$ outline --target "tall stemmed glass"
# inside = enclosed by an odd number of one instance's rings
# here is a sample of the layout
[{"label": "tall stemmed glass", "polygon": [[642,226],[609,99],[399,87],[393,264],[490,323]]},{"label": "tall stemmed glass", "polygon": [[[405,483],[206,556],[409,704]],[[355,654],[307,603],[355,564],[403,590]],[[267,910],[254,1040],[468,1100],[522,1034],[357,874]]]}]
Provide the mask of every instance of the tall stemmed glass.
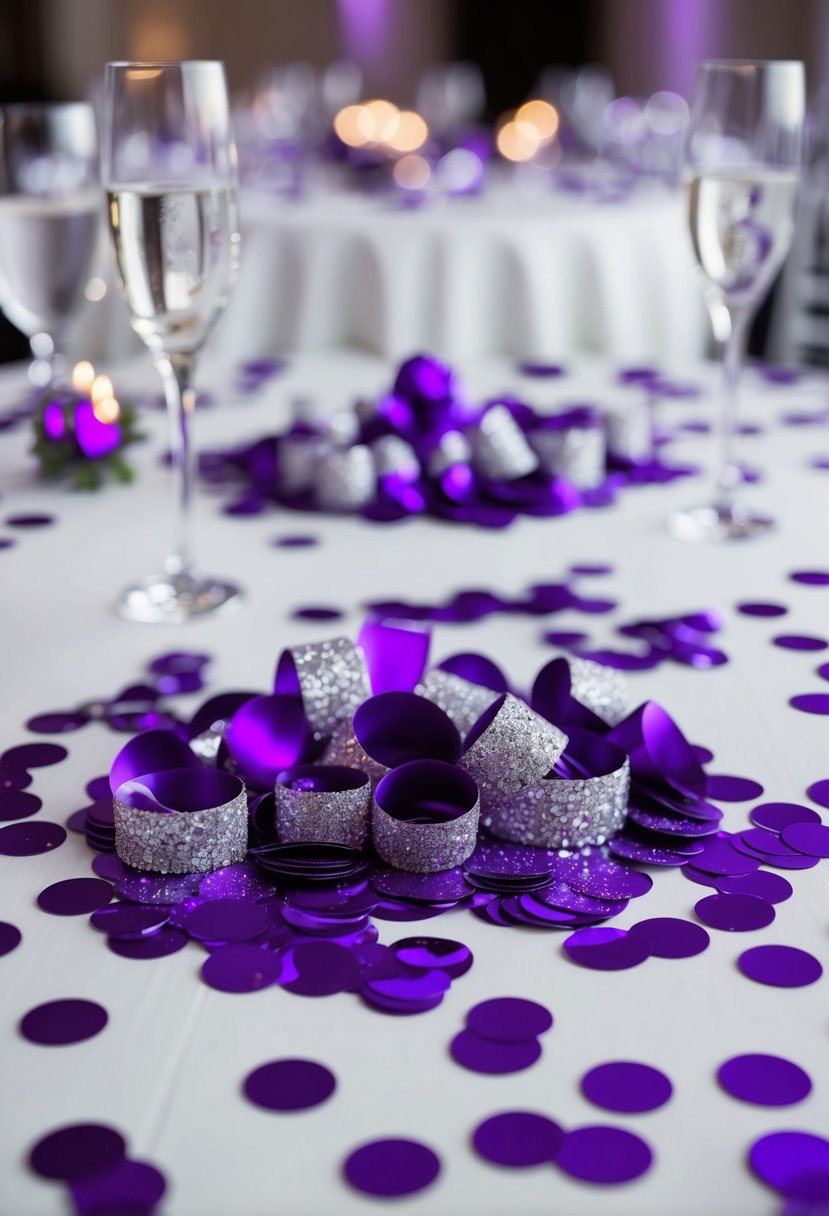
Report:
[{"label": "tall stemmed glass", "polygon": [[236,161],[223,63],[206,61],[166,63],[109,63],[106,68],[102,145],[102,179],[108,194],[110,226],[118,278],[131,313],[131,325],[147,345],[162,378],[169,417],[173,462],[178,484],[178,529],[174,547],[161,572],[124,591],[118,609],[127,618],[147,622],[180,622],[219,609],[238,597],[240,589],[228,582],[196,575],[191,562],[191,503],[195,470],[188,426],[194,407],[192,379],[195,360],[225,307],[238,265],[239,239],[236,202]]},{"label": "tall stemmed glass", "polygon": [[17,104],[4,107],[0,119],[0,309],[29,339],[33,356],[29,377],[38,388],[48,388],[57,373],[67,324],[86,284],[98,236],[102,202],[98,174],[97,133],[93,108],[85,103]]},{"label": "tall stemmed glass", "polygon": [[714,332],[723,347],[723,379],[721,425],[721,461],[712,504],[675,513],[669,520],[673,534],[689,541],[741,539],[764,533],[774,524],[768,516],[754,512],[737,497],[743,476],[734,454],[736,398],[747,333],[753,315],[780,268],[791,244],[794,222],[794,207],[801,163],[805,105],[803,63],[778,61],[755,62],[711,61],[698,68],[685,153],[685,175],[691,236]]}]

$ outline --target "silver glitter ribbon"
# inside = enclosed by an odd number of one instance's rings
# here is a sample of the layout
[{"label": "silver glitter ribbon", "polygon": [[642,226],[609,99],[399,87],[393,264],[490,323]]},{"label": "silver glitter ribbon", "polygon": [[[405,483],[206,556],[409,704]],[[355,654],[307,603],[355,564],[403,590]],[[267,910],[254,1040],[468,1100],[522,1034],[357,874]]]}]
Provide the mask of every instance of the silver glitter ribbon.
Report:
[{"label": "silver glitter ribbon", "polygon": [[334,765],[354,768],[366,774],[373,786],[390,770],[385,766],[371,758],[356,738],[350,721],[341,724],[333,733],[322,755],[320,762],[326,765]]},{"label": "silver glitter ribbon", "polygon": [[339,843],[359,850],[364,846],[369,830],[369,816],[371,805],[371,783],[366,779],[360,787],[326,791],[292,788],[277,781],[275,791],[276,829],[279,842],[304,842],[313,841]]},{"label": "silver glitter ribbon", "polygon": [[645,461],[650,458],[652,445],[650,412],[646,403],[633,398],[622,406],[605,409],[605,421],[608,449],[611,454],[622,459],[637,462]]},{"label": "silver glitter ribbon", "polygon": [[463,738],[482,714],[500,696],[495,691],[440,669],[430,670],[415,690],[420,695],[433,702],[447,714],[457,728]]},{"label": "silver glitter ribbon", "polygon": [[488,802],[481,819],[482,825],[498,837],[516,843],[549,849],[578,849],[588,845],[601,845],[623,826],[627,814],[630,783],[630,761],[625,757],[622,765],[611,773],[587,779],[550,778],[533,784],[511,797]]},{"label": "silver glitter ribbon", "polygon": [[571,676],[571,693],[574,698],[609,725],[614,726],[626,717],[630,708],[629,686],[622,674],[616,670],[593,661],[573,656],[566,656]]},{"label": "silver glitter ribbon", "polygon": [[377,475],[381,477],[390,474],[397,474],[409,480],[417,480],[421,474],[421,467],[414,448],[406,441],[396,435],[385,435],[374,441],[370,446],[374,457]]},{"label": "silver glitter ribbon", "polygon": [[532,473],[538,468],[538,460],[521,429],[506,406],[497,403],[487,410],[477,425],[469,428],[467,434],[471,449],[473,467],[486,477],[493,480],[514,480]]},{"label": "silver glitter ribbon", "polygon": [[287,434],[280,439],[278,450],[279,489],[287,495],[301,494],[311,490],[315,481],[315,472],[319,464],[331,450],[330,445],[325,438],[316,434]]},{"label": "silver glitter ribbon", "polygon": [[438,478],[451,467],[460,464],[470,464],[472,457],[472,451],[469,441],[460,431],[449,431],[442,435],[435,449],[431,453],[427,461],[427,472],[430,477]]},{"label": "silver glitter ribbon", "polygon": [[341,512],[356,511],[374,498],[376,490],[376,473],[373,455],[370,448],[364,445],[356,445],[349,448],[330,450],[315,463],[313,477],[313,487],[316,503],[323,510]]},{"label": "silver glitter ribbon", "polygon": [[241,792],[232,800],[220,806],[199,811],[179,812],[175,811],[159,812],[131,807],[114,796],[115,841],[117,855],[124,864],[143,871],[178,874],[187,873],[204,873],[242,861],[246,858],[248,839],[248,816],[246,792],[243,784]]},{"label": "silver glitter ribbon", "polygon": [[481,804],[478,799],[471,809],[451,820],[438,823],[414,823],[398,819],[387,813],[375,801],[371,813],[372,833],[375,850],[386,863],[397,869],[417,873],[433,873],[449,869],[460,864],[469,857],[476,847]]},{"label": "silver glitter ribbon", "polygon": [[500,706],[489,723],[461,756],[459,766],[471,775],[479,786],[484,807],[494,798],[513,794],[541,779],[551,770],[567,745],[567,736],[558,728],[535,712],[521,700],[507,692]]},{"label": "silver glitter ribbon", "polygon": [[340,637],[286,648],[281,655],[277,669],[276,692],[289,691],[290,675],[295,674],[304,709],[313,729],[320,734],[327,735],[333,733],[341,722],[350,719],[358,705],[372,695],[365,659],[361,650],[348,638]]},{"label": "silver glitter ribbon", "polygon": [[606,466],[606,440],[603,430],[597,426],[584,427],[572,426],[557,430],[540,429],[530,433],[529,442],[538,457],[542,470],[550,476],[565,479],[583,491],[595,488],[604,482]]}]

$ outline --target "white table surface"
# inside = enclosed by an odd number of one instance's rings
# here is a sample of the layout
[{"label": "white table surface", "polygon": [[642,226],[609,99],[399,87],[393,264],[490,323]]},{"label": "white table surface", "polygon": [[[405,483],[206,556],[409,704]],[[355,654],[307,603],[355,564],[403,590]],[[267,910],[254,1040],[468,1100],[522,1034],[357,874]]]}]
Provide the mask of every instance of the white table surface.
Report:
[{"label": "white table surface", "polygon": [[[461,938],[473,948],[476,964],[430,1014],[397,1020],[368,1009],[352,994],[308,1001],[276,988],[242,998],[211,991],[197,977],[203,954],[194,944],[170,958],[144,963],[115,957],[83,917],[51,918],[33,904],[40,889],[59,879],[89,873],[90,853],[76,834],[52,855],[0,859],[0,917],[21,927],[24,942],[0,962],[0,1211],[6,1216],[53,1216],[66,1211],[63,1187],[33,1177],[23,1163],[30,1144],[56,1125],[87,1120],[110,1122],[128,1133],[130,1154],[159,1164],[171,1184],[162,1209],[171,1216],[327,1216],[385,1210],[341,1183],[340,1162],[361,1141],[394,1134],[422,1139],[441,1153],[444,1169],[436,1185],[399,1205],[416,1216],[566,1213],[571,1216],[772,1216],[780,1204],[743,1164],[748,1144],[768,1129],[829,1129],[829,1056],[825,984],[787,991],[752,983],[737,972],[734,959],[751,944],[784,943],[810,949],[827,965],[827,866],[790,875],[796,891],[767,930],[742,935],[712,931],[710,949],[687,961],[652,960],[629,971],[607,974],[576,968],[561,955],[562,934],[491,928],[464,911],[424,923],[424,932]],[[745,456],[768,474],[749,494],[767,501],[781,522],[773,536],[745,547],[685,547],[666,534],[666,511],[706,497],[701,479],[627,492],[613,509],[549,520],[523,519],[498,534],[420,520],[400,527],[277,512],[249,520],[226,519],[203,494],[198,511],[203,566],[243,581],[250,596],[240,612],[180,629],[133,625],[117,619],[110,606],[121,585],[155,566],[168,538],[166,475],[156,460],[165,435],[161,414],[146,417],[151,443],[133,451],[141,475],[133,485],[86,496],[35,484],[24,431],[0,436],[0,520],[15,511],[54,511],[56,526],[19,535],[16,547],[0,554],[0,739],[5,747],[27,739],[22,723],[37,711],[72,706],[138,679],[148,659],[171,648],[204,649],[215,655],[213,689],[269,686],[277,653],[286,644],[360,628],[363,601],[381,597],[438,600],[466,586],[517,594],[531,582],[561,579],[571,562],[612,561],[616,573],[587,585],[620,601],[611,618],[494,616],[473,625],[435,627],[433,658],[475,648],[497,659],[524,686],[549,655],[541,630],[587,627],[598,641],[611,641],[613,622],[720,605],[727,619],[720,641],[732,661],[708,673],[671,664],[630,677],[635,701],[653,698],[665,705],[692,739],[715,750],[714,770],[760,779],[770,800],[804,801],[806,785],[829,774],[826,719],[797,713],[787,697],[823,686],[813,672],[822,656],[783,651],[768,644],[774,632],[827,632],[829,590],[788,583],[786,572],[829,562],[829,478],[806,467],[811,453],[829,450],[829,433],[774,426],[764,436],[744,440]],[[653,1170],[631,1185],[601,1188],[573,1182],[552,1168],[502,1171],[478,1159],[468,1145],[472,1128],[491,1112],[523,1108],[548,1112],[566,1126],[612,1122],[642,1134],[657,1154]],[[254,401],[228,400],[196,418],[202,447],[255,436],[284,424],[292,397],[310,393],[325,410],[387,383],[390,367],[360,355],[298,359]],[[556,1018],[539,1063],[526,1072],[495,1078],[468,1072],[450,1061],[446,1047],[476,1000],[516,994],[548,1004]],[[339,1084],[332,1101],[295,1117],[267,1114],[239,1096],[243,1076],[265,1060],[294,1055],[318,1059],[333,1069]],[[717,1089],[715,1069],[731,1055],[755,1051],[789,1056],[810,1071],[816,1086],[804,1103],[781,1111],[742,1104]],[[676,1089],[670,1104],[652,1114],[616,1117],[589,1105],[577,1086],[588,1067],[615,1058],[637,1058],[667,1071]],[[71,752],[64,764],[36,771],[32,790],[44,799],[40,817],[61,822],[85,802],[84,784],[106,769],[125,738],[96,725],[62,738]],[[23,1040],[15,1029],[22,1014],[41,1001],[70,996],[100,1000],[111,1016],[104,1033],[79,1045],[46,1049]],[[581,365],[565,382],[520,381],[506,364],[463,368],[472,393],[511,386],[546,404],[597,396],[612,383],[609,365]],[[669,870],[655,873],[653,890],[617,919],[621,927],[654,915],[688,916],[705,891]],[[771,423],[784,408],[824,405],[828,382],[814,379],[793,388],[772,389],[755,381],[746,389],[746,416]],[[741,599],[782,599],[792,610],[782,622],[740,618],[732,608]],[[334,627],[289,620],[292,607],[333,602],[348,612]],[[320,535],[318,548],[290,551],[270,547],[274,535],[302,531]],[[119,392],[153,380],[144,360],[112,374]],[[0,376],[0,401],[11,402],[24,377],[17,368]],[[724,804],[726,828],[746,827],[749,804]],[[711,440],[690,436],[675,452],[705,460]],[[418,925],[377,922],[384,943],[409,935]],[[666,405],[676,417],[706,414],[710,402]],[[221,382],[207,367],[202,382]]]}]

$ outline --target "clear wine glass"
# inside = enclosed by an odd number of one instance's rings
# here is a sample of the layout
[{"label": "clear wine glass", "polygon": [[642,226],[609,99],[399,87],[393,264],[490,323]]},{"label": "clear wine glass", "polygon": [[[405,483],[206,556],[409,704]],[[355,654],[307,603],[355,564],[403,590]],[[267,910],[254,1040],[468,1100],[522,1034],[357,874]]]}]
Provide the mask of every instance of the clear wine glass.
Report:
[{"label": "clear wine glass", "polygon": [[96,246],[102,209],[98,170],[97,134],[93,108],[85,103],[25,104],[5,106],[0,117],[0,306],[10,321],[28,337],[33,355],[29,378],[37,388],[49,388],[60,369],[60,353],[69,321],[87,283]]},{"label": "clear wine glass", "polygon": [[800,62],[772,61],[758,62],[710,61],[698,67],[684,157],[684,169],[691,236],[714,333],[723,348],[723,382],[720,427],[721,453],[713,504],[674,513],[668,522],[674,535],[689,541],[741,539],[763,534],[774,524],[769,516],[755,512],[738,498],[743,474],[734,457],[735,421],[738,383],[750,321],[785,259],[793,236],[795,202],[801,164],[805,108],[804,68]]},{"label": "clear wine glass", "polygon": [[236,200],[236,156],[223,63],[212,61],[168,63],[109,63],[106,68],[101,162],[118,279],[131,313],[131,324],[149,349],[162,379],[169,417],[173,463],[177,480],[178,530],[174,547],[161,574],[152,575],[123,592],[118,611],[130,619],[148,622],[180,622],[222,608],[241,594],[231,582],[196,575],[192,565],[190,533],[194,464],[188,428],[195,402],[192,381],[195,360],[224,309],[238,268],[239,239]]}]

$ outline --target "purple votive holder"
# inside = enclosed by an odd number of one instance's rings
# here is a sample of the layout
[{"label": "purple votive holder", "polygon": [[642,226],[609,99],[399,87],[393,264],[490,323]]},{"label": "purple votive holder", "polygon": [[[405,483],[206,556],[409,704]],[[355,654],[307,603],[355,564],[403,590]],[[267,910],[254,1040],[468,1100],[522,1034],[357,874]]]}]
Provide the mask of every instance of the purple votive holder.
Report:
[{"label": "purple votive holder", "polygon": [[372,814],[372,831],[374,846],[379,856],[388,864],[398,869],[418,873],[431,873],[447,870],[462,863],[474,850],[477,839],[480,805],[477,785],[471,777],[452,764],[437,760],[416,760],[393,769],[378,783]]},{"label": "purple votive holder", "polygon": [[509,693],[504,693],[485,710],[467,735],[459,764],[477,783],[485,806],[491,800],[514,794],[540,780],[552,769],[567,745],[567,736],[554,725],[531,709],[526,703]]},{"label": "purple votive holder", "polygon": [[371,784],[367,773],[345,766],[321,765],[301,765],[283,771],[277,778],[275,789],[275,818],[278,841],[291,843],[313,841],[344,844],[356,849],[362,849],[368,836],[371,801]]},{"label": "purple votive holder", "polygon": [[244,783],[237,777],[222,770],[203,768],[183,768],[144,774],[119,786],[114,799],[115,836],[116,852],[122,862],[139,870],[181,874],[206,872],[243,861],[247,851],[248,827],[247,799]]}]

